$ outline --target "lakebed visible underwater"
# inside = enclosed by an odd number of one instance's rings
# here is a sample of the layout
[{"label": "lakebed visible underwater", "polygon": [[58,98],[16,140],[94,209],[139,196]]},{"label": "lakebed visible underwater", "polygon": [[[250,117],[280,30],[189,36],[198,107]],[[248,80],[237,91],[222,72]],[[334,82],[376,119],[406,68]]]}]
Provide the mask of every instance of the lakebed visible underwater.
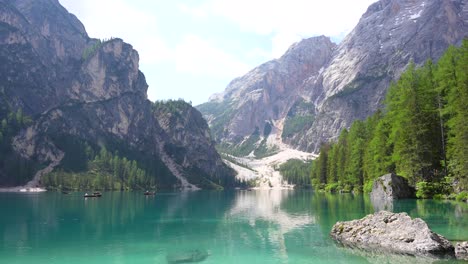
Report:
[{"label": "lakebed visible underwater", "polygon": [[[104,192],[101,198],[83,198],[81,193],[64,194],[53,192],[31,194],[9,193],[0,193],[0,263],[88,263],[166,263],[170,260],[195,254],[202,263],[397,263],[417,263],[440,262],[438,260],[381,253],[367,252],[340,247],[329,238],[331,226],[338,221],[357,219],[374,212],[374,206],[366,196],[347,194],[326,194],[307,191],[235,191],[215,192],[203,191],[183,193],[159,193],[154,196],[144,196],[142,192]],[[393,212],[407,212],[410,216],[423,218],[432,230],[453,241],[468,240],[468,204],[462,202],[427,200],[401,200],[392,204]],[[457,262],[454,260],[439,260],[444,263]]]}]

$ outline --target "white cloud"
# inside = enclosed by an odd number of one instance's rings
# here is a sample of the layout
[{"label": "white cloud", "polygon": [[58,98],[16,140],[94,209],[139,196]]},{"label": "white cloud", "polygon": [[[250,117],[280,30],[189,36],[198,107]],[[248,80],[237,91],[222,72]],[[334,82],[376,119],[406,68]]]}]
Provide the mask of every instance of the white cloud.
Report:
[{"label": "white cloud", "polygon": [[97,1],[93,0],[60,0],[61,4],[65,6],[70,12],[75,13],[85,26],[90,37],[101,38],[119,37],[132,44],[135,49],[139,51],[141,63],[152,64],[170,58],[170,51],[163,39],[158,32],[158,24],[155,16],[146,10],[141,10],[123,0],[101,0]]},{"label": "white cloud", "polygon": [[[214,83],[225,79],[225,85],[233,78],[243,74],[261,62],[280,57],[292,44],[303,38],[324,34],[338,40],[344,37],[355,25],[370,3],[376,0],[209,0],[179,1],[113,0],[58,0],[82,21],[91,37],[102,38],[118,37],[133,45],[140,55],[140,64],[150,86],[149,97],[153,100],[162,93],[167,98],[172,93],[172,98],[177,98],[188,92],[176,93],[177,87],[167,89],[172,84],[183,87],[191,86],[184,83],[196,80],[196,85],[204,88],[188,99],[200,102],[209,96],[213,91],[204,90]],[[218,43],[226,43],[226,36],[240,42],[239,48],[232,42],[225,46]],[[219,30],[227,25],[225,33]],[[254,34],[256,40],[249,41]],[[178,83],[172,80],[179,77]],[[221,84],[219,90],[223,88]]]},{"label": "white cloud", "polygon": [[186,3],[179,3],[177,6],[182,13],[187,14],[194,17],[202,18],[207,17],[208,13],[206,7],[206,6],[189,7]]},{"label": "white cloud", "polygon": [[346,0],[256,0],[207,0],[199,6],[193,7],[184,6],[189,11],[191,7],[194,10],[202,9],[205,13],[209,12],[211,15],[224,17],[236,24],[245,31],[252,32],[264,35],[272,35],[272,54],[275,58],[281,56],[291,44],[303,38],[318,35],[324,35],[332,37],[337,37],[342,36],[350,31],[356,24],[369,5],[377,0],[356,0],[352,1]]},{"label": "white cloud", "polygon": [[196,75],[200,75],[222,77],[229,77],[233,78],[246,73],[251,67],[245,64],[231,55],[225,52],[208,41],[198,36],[192,34],[186,36],[183,40],[175,49],[175,62],[177,71]]}]

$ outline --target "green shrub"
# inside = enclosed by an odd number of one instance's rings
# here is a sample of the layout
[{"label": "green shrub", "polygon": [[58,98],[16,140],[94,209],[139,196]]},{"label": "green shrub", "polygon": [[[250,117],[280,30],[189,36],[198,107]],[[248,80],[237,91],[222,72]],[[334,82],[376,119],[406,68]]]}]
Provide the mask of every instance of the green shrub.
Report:
[{"label": "green shrub", "polygon": [[307,115],[305,116],[296,116],[290,117],[288,116],[284,124],[282,135],[283,140],[284,139],[289,138],[309,127],[313,124],[315,116],[311,115]]},{"label": "green shrub", "polygon": [[326,192],[338,192],[336,191],[340,190],[340,186],[339,183],[328,183],[330,184],[326,184],[325,189]]},{"label": "green shrub", "polygon": [[417,198],[421,198],[425,199],[434,198],[434,199],[442,197],[447,194],[449,193],[450,187],[447,183],[443,182],[432,182],[434,183],[428,182],[423,181],[416,184],[416,188],[417,190],[416,194]]},{"label": "green shrub", "polygon": [[364,193],[370,193],[372,190],[373,185],[373,181],[369,181],[365,182],[363,189]]},{"label": "green shrub", "polygon": [[468,191],[464,191],[456,195],[455,199],[458,201],[468,201]]}]

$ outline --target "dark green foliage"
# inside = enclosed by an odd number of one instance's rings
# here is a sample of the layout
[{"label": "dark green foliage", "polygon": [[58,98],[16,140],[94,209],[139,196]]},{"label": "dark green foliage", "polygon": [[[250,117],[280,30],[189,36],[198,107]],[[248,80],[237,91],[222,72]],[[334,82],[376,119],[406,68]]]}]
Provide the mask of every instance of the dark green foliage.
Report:
[{"label": "dark green foliage", "polygon": [[454,191],[452,187],[454,184],[456,193],[466,191],[468,183],[468,61],[468,43],[467,39],[460,48],[450,47],[436,66],[430,61],[418,69],[411,63],[398,82],[392,84],[387,95],[385,113],[379,111],[365,121],[355,121],[349,131],[344,129],[336,143],[323,145],[312,174],[312,181],[316,188],[325,189],[329,191],[370,190],[374,179],[386,173],[393,172],[406,177],[412,185],[418,188],[418,197],[425,198],[440,197]]},{"label": "dark green foliage", "polygon": [[433,198],[435,195],[448,194],[450,193],[450,184],[446,182],[431,182],[421,181],[416,184],[417,189],[416,196],[419,198],[427,199],[428,198]]},{"label": "dark green foliage", "polygon": [[322,144],[322,145],[320,149],[320,154],[316,161],[314,162],[314,166],[312,167],[311,180],[312,184],[315,189],[323,189],[330,179],[328,173],[328,158],[331,146],[330,144],[326,143]]},{"label": "dark green foliage", "polygon": [[176,115],[180,115],[180,113],[184,113],[188,109],[192,107],[190,103],[185,102],[183,99],[173,100],[169,99],[171,100],[155,101],[153,104],[153,111],[161,113],[168,113]]},{"label": "dark green foliage", "polygon": [[223,159],[228,161],[239,166],[247,169],[252,170],[252,168],[251,168],[247,165],[238,161],[236,158],[228,154],[221,152],[220,151],[220,155]]},{"label": "dark green foliage", "polygon": [[257,143],[260,139],[260,135],[259,130],[257,127],[256,130],[243,142],[242,143],[233,154],[235,154],[235,156],[245,156],[250,154],[255,148]]},{"label": "dark green foliage", "polygon": [[312,161],[304,161],[296,159],[291,159],[285,163],[280,165],[279,170],[284,180],[291,184],[295,184],[298,188],[306,188],[311,186],[310,180],[310,176],[312,167]]},{"label": "dark green foliage", "polygon": [[235,113],[232,106],[231,107],[232,102],[208,102],[201,105],[197,106],[197,109],[204,115],[209,115],[214,117],[214,119],[210,121],[210,129],[215,139],[215,140],[219,140],[224,135],[228,133],[226,124],[232,119]]},{"label": "dark green foliage", "polygon": [[[91,153],[87,154],[87,153],[91,148],[87,143],[82,141],[75,137],[68,135],[61,134],[61,135],[50,136],[54,144],[54,145],[64,152],[66,153],[60,164],[60,167],[65,169],[65,171],[70,172],[80,172],[88,170],[87,166],[88,160],[95,156]],[[87,155],[92,155],[91,158]]]},{"label": "dark green foliage", "polygon": [[[120,157],[116,154],[109,152],[103,147],[101,150],[93,159],[86,162],[86,169],[77,173],[69,170],[71,168],[62,166],[62,169],[57,170],[47,175],[42,178],[42,183],[45,187],[53,189],[84,190],[98,189],[101,190],[111,190],[152,189],[156,188],[156,180],[154,176],[149,174],[134,160],[129,160],[124,157]],[[73,145],[87,145],[85,144],[75,144],[79,140],[75,140]]]},{"label": "dark green foliage", "polygon": [[38,165],[35,161],[26,159],[17,154],[12,151],[9,151],[7,156],[1,158],[0,163],[1,168],[0,177],[0,185],[5,186],[17,186],[22,185],[26,183],[33,178],[34,174],[38,170]]},{"label": "dark green foliage", "polygon": [[456,195],[455,199],[458,201],[462,201],[467,202],[468,200],[468,191],[464,191],[460,192],[460,193]]},{"label": "dark green foliage", "polygon": [[447,136],[447,148],[448,168],[450,173],[459,184],[459,190],[468,190],[468,95],[468,39],[465,39],[461,48],[458,49],[451,47],[445,55],[441,59],[439,63],[439,67],[436,73],[437,86],[441,94],[445,95],[444,102],[445,102],[444,113],[445,123],[448,131]]},{"label": "dark green foliage", "polygon": [[305,101],[306,100],[299,99],[291,108],[288,113],[284,123],[282,134],[282,139],[287,139],[291,138],[296,134],[303,132],[307,129],[311,127],[315,119],[314,112],[315,107],[313,103]]},{"label": "dark green foliage", "polygon": [[[392,157],[393,145],[389,139],[391,131],[391,127],[388,121],[382,117],[381,113],[379,112],[365,123],[369,124],[367,129],[369,133],[366,140],[368,143],[364,156],[363,166],[364,176],[364,192],[370,192],[372,187],[372,183],[374,179],[388,172],[394,172],[394,164],[391,157]],[[370,125],[371,120],[376,120],[377,125]]]},{"label": "dark green foliage", "polygon": [[226,153],[230,155],[237,156],[237,157],[246,156],[253,152],[256,148],[260,140],[260,133],[258,127],[257,127],[255,131],[246,139],[237,146],[233,147],[232,145],[224,145],[222,144],[218,147],[221,152]]},{"label": "dark green foliage", "polygon": [[417,70],[412,63],[406,72],[402,74],[400,80],[390,88],[387,100],[387,116],[392,126],[392,131],[390,135],[390,140],[393,144],[393,151],[392,158],[395,163],[397,173],[408,178],[411,184],[424,180],[432,180],[441,169],[440,164],[441,156],[439,118],[437,99],[437,94],[433,83],[432,70],[432,65],[429,61],[425,66]]},{"label": "dark green foliage", "polygon": [[13,138],[24,128],[31,124],[32,121],[30,117],[24,115],[22,109],[18,109],[17,111],[11,111],[7,101],[6,102],[0,98],[2,105],[0,113],[0,185],[9,186],[15,186],[24,184],[30,180],[31,180],[37,167],[36,162],[26,159],[15,153],[12,147]]},{"label": "dark green foliage", "polygon": [[96,42],[90,46],[86,48],[83,52],[82,57],[83,60],[86,60],[94,55],[101,46],[102,46],[103,42],[104,41],[98,40],[96,40]]},{"label": "dark green foliage", "polygon": [[283,127],[282,138],[284,139],[289,138],[301,131],[305,128],[309,128],[312,124],[314,121],[314,116],[312,115],[304,115],[306,116],[301,116],[287,117]]},{"label": "dark green foliage", "polygon": [[267,138],[270,134],[272,130],[272,126],[270,122],[266,122],[264,127],[263,134],[264,138]]},{"label": "dark green foliage", "polygon": [[[270,156],[275,154],[278,150],[277,146],[272,147],[267,145],[267,137],[263,137],[263,140],[260,136],[260,132],[258,127],[256,127],[256,130],[247,138],[239,144],[234,146],[230,144],[221,144],[217,146],[219,152],[234,156],[241,157],[250,155],[253,151],[253,155],[257,158],[262,158]],[[264,135],[266,130],[266,132],[270,133],[272,129],[270,123],[265,123]]]},{"label": "dark green foliage", "polygon": [[259,159],[266,157],[271,156],[277,153],[279,148],[276,146],[268,146],[267,143],[267,138],[264,138],[260,143],[260,144],[254,151],[254,156]]},{"label": "dark green foliage", "polygon": [[253,188],[257,186],[257,180],[255,179],[249,180],[245,180],[235,179],[235,184],[234,186],[241,189],[248,189]]},{"label": "dark green foliage", "polygon": [[368,83],[380,80],[386,77],[386,72],[385,74],[383,70],[382,72],[376,73],[375,75],[365,76],[359,76],[354,79],[351,83],[347,85],[340,91],[336,94],[332,96],[334,97],[344,97],[354,93],[358,91]]}]

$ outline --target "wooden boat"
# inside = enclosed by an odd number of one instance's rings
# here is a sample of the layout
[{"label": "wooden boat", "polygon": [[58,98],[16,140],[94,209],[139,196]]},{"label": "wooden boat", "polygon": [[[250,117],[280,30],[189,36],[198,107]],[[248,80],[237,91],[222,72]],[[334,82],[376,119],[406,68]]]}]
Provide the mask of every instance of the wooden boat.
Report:
[{"label": "wooden boat", "polygon": [[101,197],[102,195],[102,193],[100,192],[94,192],[93,194],[97,197]]},{"label": "wooden boat", "polygon": [[150,195],[155,195],[156,192],[154,191],[145,191],[144,194],[145,195],[149,196]]}]

